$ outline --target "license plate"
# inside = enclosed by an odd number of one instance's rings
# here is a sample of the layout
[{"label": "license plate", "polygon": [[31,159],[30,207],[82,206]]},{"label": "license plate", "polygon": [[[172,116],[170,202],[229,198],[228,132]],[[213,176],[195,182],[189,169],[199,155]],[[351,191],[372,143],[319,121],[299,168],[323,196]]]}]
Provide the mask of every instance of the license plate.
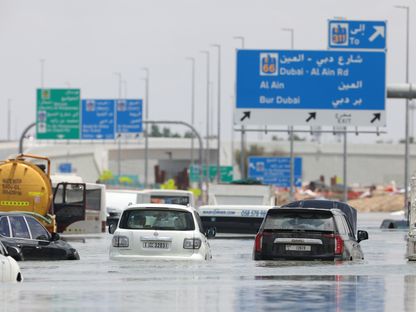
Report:
[{"label": "license plate", "polygon": [[170,245],[170,243],[168,242],[158,242],[150,241],[148,242],[143,242],[143,248],[156,249],[169,249]]},{"label": "license plate", "polygon": [[284,248],[288,251],[311,251],[311,246],[309,245],[286,245],[286,248]]}]

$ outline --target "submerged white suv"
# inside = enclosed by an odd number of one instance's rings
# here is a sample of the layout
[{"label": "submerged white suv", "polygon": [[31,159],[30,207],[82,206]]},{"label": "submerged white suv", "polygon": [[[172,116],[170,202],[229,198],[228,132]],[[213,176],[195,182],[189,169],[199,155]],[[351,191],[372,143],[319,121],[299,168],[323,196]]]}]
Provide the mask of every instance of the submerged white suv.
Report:
[{"label": "submerged white suv", "polygon": [[[15,259],[12,258],[7,250],[1,242],[0,243],[0,282],[20,282],[22,281],[22,277],[19,265],[18,264]],[[15,247],[10,247],[10,251],[14,252],[18,252],[13,248]]]},{"label": "submerged white suv", "polygon": [[194,260],[208,260],[212,258],[210,247],[206,237],[198,214],[194,208],[180,205],[156,204],[141,204],[130,206],[124,210],[120,219],[116,230],[110,229],[110,233],[114,233],[110,250],[110,259],[163,259]]}]

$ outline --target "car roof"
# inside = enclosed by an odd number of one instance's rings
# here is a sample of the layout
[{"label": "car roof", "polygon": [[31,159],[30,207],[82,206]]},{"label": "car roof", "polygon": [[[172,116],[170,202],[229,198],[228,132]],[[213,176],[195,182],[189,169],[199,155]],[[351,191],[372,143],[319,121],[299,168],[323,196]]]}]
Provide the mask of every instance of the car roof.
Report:
[{"label": "car roof", "polygon": [[189,206],[180,205],[170,204],[152,204],[148,203],[146,204],[136,204],[128,206],[124,211],[140,209],[153,208],[171,209],[174,210],[184,210],[192,213],[193,212],[196,210],[193,207]]},{"label": "car roof", "polygon": [[343,213],[338,209],[333,209],[315,208],[297,207],[275,207],[269,210],[271,213],[276,212],[283,211],[285,212],[290,211],[305,212],[309,211],[326,212],[330,212],[334,214]]},{"label": "car roof", "polygon": [[216,208],[223,209],[252,209],[256,210],[257,209],[261,210],[274,208],[276,206],[268,205],[235,205],[229,204],[231,205],[203,205],[198,208],[199,209],[218,209]]},{"label": "car roof", "polygon": [[353,229],[354,234],[357,230],[357,213],[356,209],[349,205],[345,203],[337,201],[329,200],[301,200],[299,201],[292,202],[282,206],[282,208],[306,208],[329,209],[338,209],[344,213]]},{"label": "car roof", "polygon": [[27,212],[21,211],[23,212],[17,211],[12,211],[8,212],[0,212],[0,216],[25,216],[34,218],[34,216],[30,213],[32,212]]}]

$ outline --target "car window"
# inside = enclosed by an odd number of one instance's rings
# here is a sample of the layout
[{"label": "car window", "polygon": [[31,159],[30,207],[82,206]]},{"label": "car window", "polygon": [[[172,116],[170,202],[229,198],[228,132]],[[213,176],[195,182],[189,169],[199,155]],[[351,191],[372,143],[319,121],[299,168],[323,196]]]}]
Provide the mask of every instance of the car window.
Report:
[{"label": "car window", "polygon": [[205,234],[204,231],[203,225],[200,217],[198,213],[195,213],[195,217],[200,231],[201,233]]},{"label": "car window", "polygon": [[343,217],[342,219],[344,226],[346,230],[346,232],[350,237],[354,237],[354,235],[349,224],[345,218]]},{"label": "car window", "polygon": [[23,216],[9,216],[11,226],[12,230],[12,236],[18,238],[25,238],[30,239],[30,236],[29,231],[24,218]]},{"label": "car window", "polygon": [[129,229],[138,229],[161,230],[172,230],[183,231],[194,230],[195,227],[192,214],[186,211],[159,209],[151,209],[134,210],[128,210],[123,213],[120,223],[120,228]]},{"label": "car window", "polygon": [[33,218],[29,217],[26,217],[26,220],[29,226],[32,236],[33,239],[42,240],[49,240],[49,235],[46,229],[37,221]]},{"label": "car window", "polygon": [[338,215],[335,216],[335,217],[337,224],[339,234],[344,235],[348,235],[348,228],[347,228],[345,223],[344,218]]},{"label": "car window", "polygon": [[334,231],[334,222],[332,217],[332,213],[320,212],[312,212],[298,211],[288,212],[280,211],[278,212],[274,212],[267,215],[264,226],[264,230],[300,230],[323,231]]},{"label": "car window", "polygon": [[0,241],[0,254],[4,256],[7,256],[8,254],[7,250],[6,249],[2,243]]},{"label": "car window", "polygon": [[0,235],[8,237],[10,237],[10,230],[8,221],[7,217],[1,217],[0,220]]}]

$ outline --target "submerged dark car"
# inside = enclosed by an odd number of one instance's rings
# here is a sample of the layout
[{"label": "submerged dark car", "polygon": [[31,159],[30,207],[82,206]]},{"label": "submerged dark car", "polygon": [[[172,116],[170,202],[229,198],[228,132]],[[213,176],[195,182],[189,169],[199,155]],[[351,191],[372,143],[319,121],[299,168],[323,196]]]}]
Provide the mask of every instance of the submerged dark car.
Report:
[{"label": "submerged dark car", "polygon": [[359,242],[368,238],[368,233],[364,231],[358,231],[356,239],[355,233],[356,223],[356,209],[342,203],[327,201],[315,201],[316,208],[311,208],[314,201],[308,201],[308,205],[298,204],[291,204],[285,207],[273,208],[269,210],[256,236],[253,255],[254,260],[355,260],[364,258]]},{"label": "submerged dark car", "polygon": [[17,261],[26,260],[79,260],[79,253],[66,242],[60,239],[59,234],[55,233],[51,234],[44,228],[42,224],[33,217],[29,215],[13,213],[0,213],[0,240],[7,249],[12,257]]}]

